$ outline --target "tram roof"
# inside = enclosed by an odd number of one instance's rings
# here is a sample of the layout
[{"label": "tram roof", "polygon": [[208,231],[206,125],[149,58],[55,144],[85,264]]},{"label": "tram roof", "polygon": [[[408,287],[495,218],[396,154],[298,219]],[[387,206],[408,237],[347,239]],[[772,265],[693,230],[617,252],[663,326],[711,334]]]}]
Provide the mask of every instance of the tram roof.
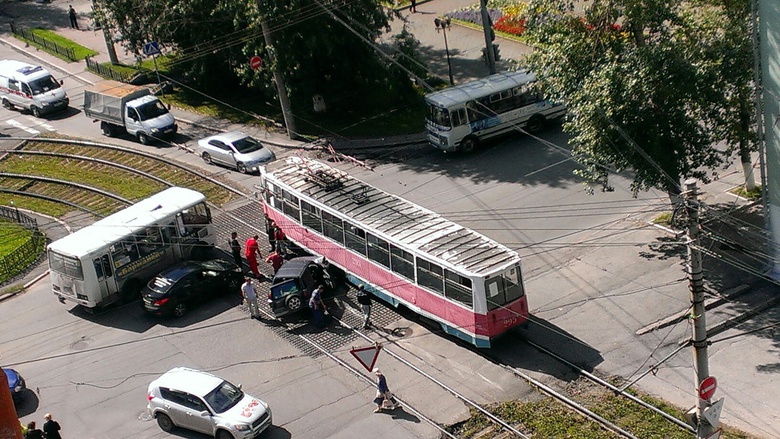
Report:
[{"label": "tram roof", "polygon": [[59,253],[76,257],[80,257],[115,242],[121,238],[151,225],[157,224],[162,219],[189,206],[205,200],[205,195],[193,190],[179,187],[171,187],[140,201],[52,243],[47,247]]},{"label": "tram roof", "polygon": [[536,76],[531,72],[524,70],[498,73],[473,81],[465,83],[438,91],[426,95],[426,100],[438,106],[447,108],[453,105],[484,97],[505,90],[526,84],[536,80]]},{"label": "tram roof", "polygon": [[[266,169],[266,173],[273,176],[272,181],[276,180],[344,215],[371,233],[396,244],[400,244],[415,252],[428,255],[431,262],[442,263],[481,276],[491,274],[520,262],[520,257],[515,251],[485,236],[446,219],[440,215],[402,198],[383,191],[359,180],[338,169],[333,168],[318,161],[296,157],[271,163]],[[337,188],[326,188],[321,179],[317,175],[335,177],[339,183]]]}]

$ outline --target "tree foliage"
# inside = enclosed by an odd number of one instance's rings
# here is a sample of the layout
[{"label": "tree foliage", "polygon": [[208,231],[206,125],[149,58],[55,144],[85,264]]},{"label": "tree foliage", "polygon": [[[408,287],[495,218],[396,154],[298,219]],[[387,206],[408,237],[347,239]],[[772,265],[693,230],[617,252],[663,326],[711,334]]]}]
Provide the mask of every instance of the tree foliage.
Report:
[{"label": "tree foliage", "polygon": [[[681,180],[692,177],[708,182],[717,166],[724,162],[724,155],[714,147],[735,120],[728,114],[738,84],[744,85],[745,77],[732,72],[739,66],[726,66],[726,51],[743,50],[740,45],[725,36],[732,35],[715,21],[723,12],[714,1],[695,4],[679,0],[599,0],[576,4],[567,0],[532,0],[527,9],[528,37],[538,49],[526,60],[554,98],[562,100],[569,108],[569,117],[563,128],[572,135],[573,155],[582,166],[577,172],[590,187],[597,184],[609,189],[609,172],[633,171],[633,193],[651,188],[661,188],[673,195],[679,193]],[[699,7],[708,7],[708,28],[703,28]]]}]

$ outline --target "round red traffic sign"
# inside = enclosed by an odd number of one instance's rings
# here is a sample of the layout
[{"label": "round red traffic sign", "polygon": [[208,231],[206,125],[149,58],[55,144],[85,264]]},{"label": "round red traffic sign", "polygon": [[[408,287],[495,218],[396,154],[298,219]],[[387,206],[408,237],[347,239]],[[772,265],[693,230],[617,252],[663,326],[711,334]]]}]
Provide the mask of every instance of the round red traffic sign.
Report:
[{"label": "round red traffic sign", "polygon": [[253,56],[250,60],[250,67],[254,70],[256,70],[260,68],[262,64],[262,60],[261,57],[256,55],[257,56]]},{"label": "round red traffic sign", "polygon": [[711,399],[715,392],[717,387],[717,381],[714,376],[709,376],[702,381],[699,386],[698,393],[699,391],[699,397],[704,400],[708,400]]}]

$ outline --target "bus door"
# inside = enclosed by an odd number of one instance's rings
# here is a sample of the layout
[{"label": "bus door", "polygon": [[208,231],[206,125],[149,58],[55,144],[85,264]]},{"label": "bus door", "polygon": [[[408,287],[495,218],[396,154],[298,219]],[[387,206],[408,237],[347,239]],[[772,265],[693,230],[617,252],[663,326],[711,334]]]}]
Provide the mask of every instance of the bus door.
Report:
[{"label": "bus door", "polygon": [[100,299],[95,302],[99,302],[106,298],[117,291],[117,284],[108,253],[97,258],[93,259],[93,263],[97,279],[97,281],[100,293]]}]

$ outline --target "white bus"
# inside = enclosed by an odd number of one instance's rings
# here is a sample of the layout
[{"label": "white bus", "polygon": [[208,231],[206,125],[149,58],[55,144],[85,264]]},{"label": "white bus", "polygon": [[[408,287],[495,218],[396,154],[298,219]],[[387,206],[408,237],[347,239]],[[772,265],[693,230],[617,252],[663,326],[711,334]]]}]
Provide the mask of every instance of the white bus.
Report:
[{"label": "white bus", "polygon": [[143,285],[161,270],[183,259],[199,259],[204,257],[213,249],[215,238],[210,211],[206,204],[204,194],[188,189],[172,187],[128,207],[50,244],[47,248],[52,289],[61,302],[72,301],[89,309],[107,305],[121,299],[128,301],[137,297]]},{"label": "white bus", "polygon": [[547,122],[565,115],[566,107],[544,98],[534,85],[536,78],[534,74],[527,71],[518,71],[495,74],[478,80],[452,87],[426,95],[426,125],[429,143],[446,152],[456,151],[471,152],[481,141],[521,128],[529,132],[536,132],[542,129]]}]

